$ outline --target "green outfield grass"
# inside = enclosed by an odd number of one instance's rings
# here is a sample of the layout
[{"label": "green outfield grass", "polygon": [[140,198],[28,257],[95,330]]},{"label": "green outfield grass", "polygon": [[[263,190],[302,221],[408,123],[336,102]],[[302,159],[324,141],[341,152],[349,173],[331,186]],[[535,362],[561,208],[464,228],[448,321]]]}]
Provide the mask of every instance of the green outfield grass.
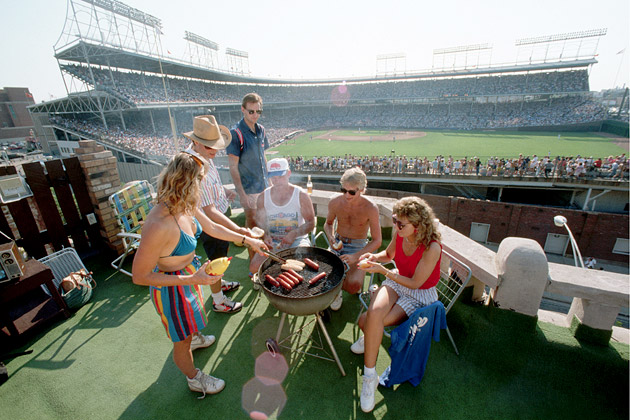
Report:
[{"label": "green outfield grass", "polygon": [[317,139],[317,137],[330,131],[315,131],[304,134],[272,149],[280,156],[303,156],[307,158],[315,156],[339,156],[343,154],[389,156],[394,149],[396,155],[427,157],[431,159],[438,155],[451,155],[456,158],[477,156],[481,158],[487,158],[491,156],[510,157],[517,157],[520,153],[531,156],[535,154],[539,156],[575,156],[579,154],[583,156],[604,157],[628,153],[625,149],[615,144],[614,140],[592,133],[525,132],[503,131],[473,132],[451,131],[422,131],[427,135],[407,140],[369,141],[369,136],[390,135],[388,131],[364,130],[360,133],[354,129],[335,131],[334,136],[349,136],[362,137],[363,141]]}]

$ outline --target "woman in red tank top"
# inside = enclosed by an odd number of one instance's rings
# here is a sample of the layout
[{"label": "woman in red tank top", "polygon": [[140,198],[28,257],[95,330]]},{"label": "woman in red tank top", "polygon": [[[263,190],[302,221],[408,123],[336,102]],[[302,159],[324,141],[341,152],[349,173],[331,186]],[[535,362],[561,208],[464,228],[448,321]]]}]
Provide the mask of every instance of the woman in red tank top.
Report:
[{"label": "woman in red tank top", "polygon": [[[363,387],[361,395],[361,409],[367,413],[374,408],[374,395],[378,381],[378,376],[374,370],[385,326],[396,325],[404,321],[418,308],[429,305],[438,299],[435,287],[439,280],[442,248],[436,220],[433,211],[425,201],[417,197],[405,197],[394,204],[393,211],[394,238],[385,250],[375,254],[367,253],[361,256],[358,267],[366,272],[383,274],[386,279],[374,295],[367,312],[362,314],[358,323],[365,334],[350,347],[355,354],[364,354],[364,365]],[[393,260],[398,268],[390,271],[381,264]]]}]

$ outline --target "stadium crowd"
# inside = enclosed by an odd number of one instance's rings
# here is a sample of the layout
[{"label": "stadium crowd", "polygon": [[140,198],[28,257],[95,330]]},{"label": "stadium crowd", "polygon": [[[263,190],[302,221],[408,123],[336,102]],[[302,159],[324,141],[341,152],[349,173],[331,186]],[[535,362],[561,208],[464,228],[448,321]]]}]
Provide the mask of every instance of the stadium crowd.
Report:
[{"label": "stadium crowd", "polygon": [[456,175],[495,176],[505,177],[528,176],[550,178],[569,178],[580,179],[609,178],[613,180],[628,180],[628,160],[626,154],[601,158],[574,156],[534,156],[503,157],[493,156],[486,158],[474,157],[454,158],[450,155],[446,157],[441,155],[431,159],[427,157],[387,156],[356,156],[347,154],[343,156],[324,156],[307,159],[300,156],[289,158],[292,170],[302,172],[342,172],[349,168],[357,166],[363,169],[366,173],[379,174],[442,175]]},{"label": "stadium crowd", "polygon": [[583,70],[470,77],[444,79],[440,78],[419,80],[364,83],[350,83],[339,86],[335,85],[273,85],[229,84],[165,76],[111,70],[94,66],[64,65],[62,69],[98,90],[104,90],[135,104],[166,103],[165,88],[168,95],[168,101],[176,103],[239,103],[244,94],[255,91],[263,97],[266,103],[326,103],[330,102],[345,103],[349,100],[444,98],[483,96],[588,92],[589,88],[587,71]]}]

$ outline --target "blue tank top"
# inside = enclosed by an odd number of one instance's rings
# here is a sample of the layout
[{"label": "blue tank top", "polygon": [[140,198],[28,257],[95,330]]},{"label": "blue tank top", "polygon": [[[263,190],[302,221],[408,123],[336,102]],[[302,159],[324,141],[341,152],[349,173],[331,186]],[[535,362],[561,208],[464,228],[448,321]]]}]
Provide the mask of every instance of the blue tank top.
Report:
[{"label": "blue tank top", "polygon": [[170,255],[171,256],[178,256],[187,255],[193,252],[196,248],[197,244],[197,240],[200,236],[202,231],[202,227],[198,221],[194,216],[193,220],[196,226],[196,230],[194,236],[189,235],[180,228],[180,237],[179,241],[177,245]]}]

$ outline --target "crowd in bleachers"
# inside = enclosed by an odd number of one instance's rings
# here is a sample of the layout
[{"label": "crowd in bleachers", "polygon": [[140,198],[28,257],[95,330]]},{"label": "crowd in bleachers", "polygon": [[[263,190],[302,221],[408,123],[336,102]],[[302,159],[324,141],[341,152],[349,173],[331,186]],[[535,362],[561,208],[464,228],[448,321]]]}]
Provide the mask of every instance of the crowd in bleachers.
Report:
[{"label": "crowd in bleachers", "polygon": [[[195,103],[239,103],[246,92],[257,91],[267,104],[260,122],[265,125],[268,138],[272,146],[296,132],[323,128],[438,129],[469,130],[553,126],[599,121],[606,117],[606,109],[581,93],[588,92],[588,72],[583,70],[495,75],[457,78],[353,84],[340,87],[331,85],[291,86],[231,84],[119,71],[78,65],[63,65],[63,69],[98,90],[102,90],[134,104],[162,104],[166,101],[165,86],[170,102]],[[52,117],[53,123],[93,138],[109,142],[125,149],[141,153],[149,158],[162,160],[176,152],[168,117],[156,110],[151,112],[124,113],[125,125],[115,119],[106,128],[100,121]],[[188,143],[180,134],[192,129],[191,111],[174,110],[179,149]],[[376,161],[376,171],[393,166],[431,174],[431,165],[421,164],[417,158],[410,164],[404,164],[402,158],[395,164],[386,158]],[[495,174],[501,171],[506,174],[514,173],[520,162],[500,161],[492,164],[485,163],[477,167],[478,171]],[[414,99],[429,98],[428,103],[379,104],[379,99]],[[237,122],[240,112],[225,112],[219,120],[230,127]],[[468,164],[450,168],[447,161],[444,172],[456,173],[472,167]],[[554,93],[542,99],[535,93]],[[373,101],[369,103],[351,102],[346,99]],[[552,173],[564,175],[558,168]],[[495,94],[500,100],[490,99]],[[579,176],[582,170],[576,167]]]},{"label": "crowd in bleachers", "polygon": [[323,156],[306,159],[300,156],[290,158],[290,164],[293,171],[308,172],[342,172],[349,168],[357,166],[362,168],[366,173],[377,174],[441,175],[445,176],[454,175],[494,176],[505,177],[532,176],[546,178],[582,179],[607,178],[614,180],[628,180],[628,160],[626,155],[602,157],[562,156],[553,157],[523,156],[522,154],[517,157],[503,157],[493,156],[485,158],[477,157],[458,158],[437,156],[433,159],[419,157],[395,156],[356,156],[352,155],[336,156]]},{"label": "crowd in bleachers", "polygon": [[323,103],[335,102],[335,98],[344,102],[349,100],[443,98],[485,96],[588,92],[589,88],[587,70],[580,70],[502,75],[487,75],[474,77],[425,79],[408,81],[395,81],[372,83],[350,83],[342,86],[324,85],[273,85],[229,84],[148,74],[126,72],[76,65],[64,65],[62,69],[97,89],[116,92],[130,102],[137,104],[160,103],[166,102],[165,87],[168,94],[168,101],[176,103],[240,103],[241,98],[248,92],[255,91],[263,97],[266,103],[288,103],[292,102]]}]

